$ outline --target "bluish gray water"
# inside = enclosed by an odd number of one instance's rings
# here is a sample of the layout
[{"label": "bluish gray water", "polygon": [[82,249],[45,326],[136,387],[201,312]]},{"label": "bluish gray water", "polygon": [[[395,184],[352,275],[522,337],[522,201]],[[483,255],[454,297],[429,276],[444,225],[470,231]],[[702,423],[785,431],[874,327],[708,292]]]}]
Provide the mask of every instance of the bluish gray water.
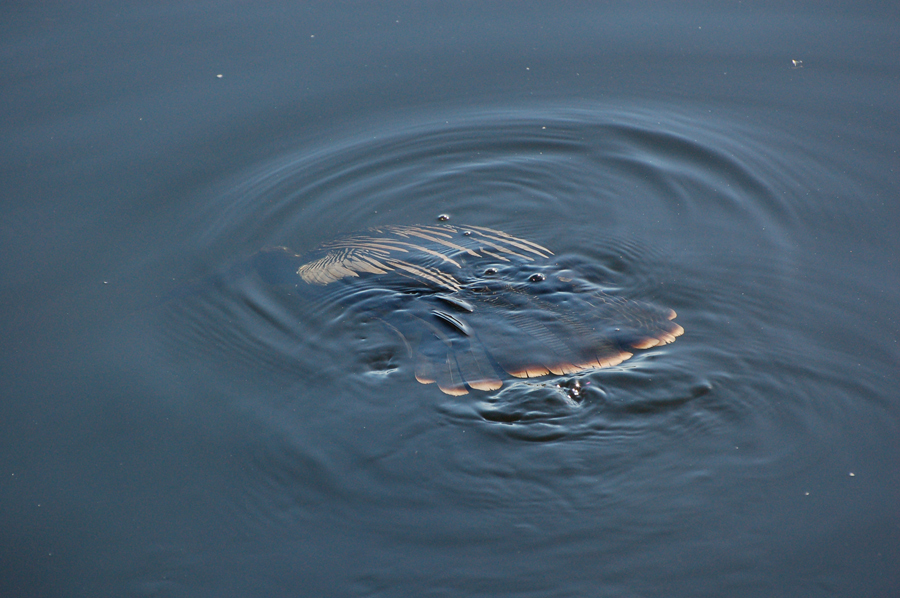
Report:
[{"label": "bluish gray water", "polygon": [[[2,23],[2,346],[0,593],[11,596],[381,596],[408,595],[531,596],[892,596],[900,589],[898,338],[897,197],[900,14],[891,4],[732,5],[452,4],[247,5],[19,7]],[[606,370],[505,383],[500,390],[453,397],[414,380],[414,364],[363,314],[264,283],[244,267],[258,250],[284,245],[301,254],[330,239],[374,226],[434,223],[440,213],[459,223],[500,229],[551,248],[559,262],[586,264],[592,276],[619,295],[676,309],[685,335]],[[577,382],[585,391],[576,401],[566,389]]]}]

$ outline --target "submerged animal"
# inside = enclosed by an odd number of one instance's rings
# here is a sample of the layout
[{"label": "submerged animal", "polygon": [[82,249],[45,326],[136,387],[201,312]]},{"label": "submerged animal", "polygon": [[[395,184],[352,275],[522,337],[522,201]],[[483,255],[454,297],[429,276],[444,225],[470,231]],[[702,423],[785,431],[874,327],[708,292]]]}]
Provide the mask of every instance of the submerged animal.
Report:
[{"label": "submerged animal", "polygon": [[283,247],[259,253],[257,268],[267,279],[276,279],[303,287],[328,289],[327,298],[377,319],[399,336],[415,363],[415,379],[424,384],[435,383],[445,394],[463,395],[470,389],[485,391],[500,389],[506,376],[525,378],[569,374],[618,365],[638,351],[670,343],[684,332],[673,310],[612,295],[570,268],[554,262],[554,253],[539,244],[485,227],[437,224],[409,226],[385,226],[325,243],[304,258]]}]

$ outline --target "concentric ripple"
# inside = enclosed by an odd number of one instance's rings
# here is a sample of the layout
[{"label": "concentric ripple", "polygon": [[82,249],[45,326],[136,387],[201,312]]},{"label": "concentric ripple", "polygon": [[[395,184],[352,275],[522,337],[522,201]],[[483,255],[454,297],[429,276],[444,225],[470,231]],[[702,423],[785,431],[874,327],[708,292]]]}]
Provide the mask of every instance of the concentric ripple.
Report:
[{"label": "concentric ripple", "polygon": [[[638,357],[598,372],[562,367],[552,380],[479,385],[494,392],[472,403],[448,398],[439,403],[447,417],[477,420],[526,438],[542,439],[589,433],[623,424],[631,427],[633,413],[656,414],[696,409],[712,422],[758,409],[754,395],[721,396],[727,381],[750,371],[786,345],[777,341],[780,321],[770,310],[772,299],[788,285],[795,260],[789,231],[796,226],[796,204],[784,200],[795,181],[751,134],[729,123],[664,112],[553,108],[528,111],[464,114],[442,121],[427,120],[395,130],[373,130],[275,159],[220,189],[196,220],[205,224],[197,240],[203,254],[230,256],[231,267],[221,267],[214,293],[198,292],[171,322],[174,337],[210,366],[248,373],[260,366],[282,378],[286,385],[303,386],[327,394],[349,390],[372,399],[421,391],[406,384],[417,367],[400,341],[366,324],[366,315],[349,308],[348,292],[328,290],[311,299],[264,278],[247,263],[255,252],[280,246],[301,256],[331,239],[368,228],[436,222],[437,214],[447,214],[450,224],[463,223],[504,231],[554,251],[550,264],[555,272],[575,266],[585,282],[631,301],[654,303],[676,311],[687,334],[676,345],[635,347],[647,350]],[[718,284],[740,268],[744,286]],[[360,304],[378,288],[358,288]],[[652,426],[653,417],[643,417],[641,426]],[[739,230],[742,243],[732,243]]]}]

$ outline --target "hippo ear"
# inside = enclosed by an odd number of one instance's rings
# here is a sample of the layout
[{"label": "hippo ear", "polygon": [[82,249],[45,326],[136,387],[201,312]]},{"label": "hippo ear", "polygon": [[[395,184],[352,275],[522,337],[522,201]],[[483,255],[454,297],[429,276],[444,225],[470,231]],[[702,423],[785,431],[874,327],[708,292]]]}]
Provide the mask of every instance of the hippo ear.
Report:
[{"label": "hippo ear", "polygon": [[303,260],[297,255],[283,247],[278,247],[261,251],[252,257],[250,263],[252,270],[256,272],[265,283],[272,285],[296,285],[301,281],[297,271]]}]

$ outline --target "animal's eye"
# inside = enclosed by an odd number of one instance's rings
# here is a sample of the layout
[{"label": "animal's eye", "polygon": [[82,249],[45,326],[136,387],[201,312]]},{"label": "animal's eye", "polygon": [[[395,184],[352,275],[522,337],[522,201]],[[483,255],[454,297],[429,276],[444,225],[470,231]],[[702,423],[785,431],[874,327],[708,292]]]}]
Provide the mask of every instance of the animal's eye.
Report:
[{"label": "animal's eye", "polygon": [[532,275],[527,279],[531,282],[540,282],[545,280],[545,276],[541,273],[536,273]]},{"label": "animal's eye", "polygon": [[497,268],[491,267],[490,267],[486,269],[485,268],[484,275],[488,276],[492,276],[497,274],[498,272]]}]

